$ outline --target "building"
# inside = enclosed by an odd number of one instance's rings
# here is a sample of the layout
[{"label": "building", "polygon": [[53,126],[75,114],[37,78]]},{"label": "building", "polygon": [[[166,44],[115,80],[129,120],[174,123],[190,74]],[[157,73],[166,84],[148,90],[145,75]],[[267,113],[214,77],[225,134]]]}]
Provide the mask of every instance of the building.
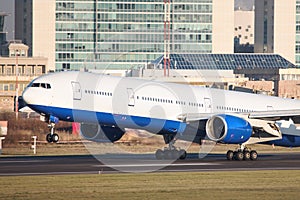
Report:
[{"label": "building", "polygon": [[8,15],[5,13],[0,12],[0,56],[2,56],[8,54],[5,50],[4,45],[6,45],[7,41],[6,40],[6,34],[8,34],[4,31],[4,27],[5,17]]},{"label": "building", "polygon": [[234,11],[234,52],[237,53],[254,53],[254,10],[248,11],[241,10],[238,10]]},{"label": "building", "polygon": [[164,54],[167,61],[171,53],[233,53],[234,26],[233,22],[234,16],[234,0],[201,0],[167,1],[155,0],[151,1],[145,0],[113,1],[109,2],[104,0],[75,0],[71,1],[61,0],[44,1],[36,0],[18,0],[16,4],[16,29],[16,39],[20,39],[30,47],[30,55],[37,56],[44,56],[49,58],[49,66],[57,70],[71,69],[76,70],[82,68],[95,69],[93,68],[126,69],[134,68],[149,62]]},{"label": "building", "polygon": [[243,45],[249,44],[254,45],[254,10],[250,11],[237,10],[235,11],[234,12],[234,34],[235,38],[238,38],[239,42],[239,44],[245,44]]},{"label": "building", "polygon": [[300,66],[300,1],[294,0],[288,0],[288,4],[286,0],[255,0],[255,44],[254,49],[255,53],[272,53],[279,54],[285,58],[298,66]]},{"label": "building", "polygon": [[[292,63],[279,55],[275,54],[256,54],[251,53],[247,54],[170,54],[170,69],[169,76],[165,77],[163,76],[161,71],[163,68],[163,55],[145,67],[139,75],[144,78],[163,80],[165,81],[198,85],[212,86],[217,85],[228,90],[230,85],[239,86],[246,86],[248,81],[269,81],[272,88],[269,94],[276,95],[276,96],[281,95],[280,91],[280,81],[295,81],[288,84],[295,85],[299,83],[300,73],[300,69],[296,69]],[[288,96],[299,97],[298,93],[295,95],[288,92]],[[253,87],[251,88],[258,90],[257,88]],[[299,89],[299,95],[300,93],[300,87]]]},{"label": "building", "polygon": [[29,51],[28,53],[29,57],[44,57],[48,58],[48,66],[50,71],[55,71],[55,7],[55,0],[39,1],[41,0],[15,0],[15,39],[20,40],[25,44],[29,46]]},{"label": "building", "polygon": [[9,57],[0,57],[0,111],[14,111],[14,101],[16,96],[21,96],[23,91],[30,82],[35,78],[48,72],[48,59],[44,57],[28,57],[28,46],[16,41],[9,43],[8,47]]}]

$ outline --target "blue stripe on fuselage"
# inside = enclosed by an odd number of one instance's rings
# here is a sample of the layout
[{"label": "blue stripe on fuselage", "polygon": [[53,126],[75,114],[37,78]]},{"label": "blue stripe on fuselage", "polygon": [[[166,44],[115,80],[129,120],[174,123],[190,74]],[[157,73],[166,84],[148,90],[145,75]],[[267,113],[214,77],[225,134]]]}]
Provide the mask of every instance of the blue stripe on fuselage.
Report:
[{"label": "blue stripe on fuselage", "polygon": [[52,115],[58,118],[63,121],[76,122],[97,123],[102,125],[117,126],[121,128],[125,128],[142,129],[153,133],[164,134],[175,134],[179,133],[182,134],[186,128],[186,124],[178,121],[145,117],[125,115],[123,114],[116,114],[101,112],[90,111],[84,110],[78,110],[67,108],[62,108],[49,106],[35,105],[27,105],[32,109],[40,113],[43,113],[48,115]]}]

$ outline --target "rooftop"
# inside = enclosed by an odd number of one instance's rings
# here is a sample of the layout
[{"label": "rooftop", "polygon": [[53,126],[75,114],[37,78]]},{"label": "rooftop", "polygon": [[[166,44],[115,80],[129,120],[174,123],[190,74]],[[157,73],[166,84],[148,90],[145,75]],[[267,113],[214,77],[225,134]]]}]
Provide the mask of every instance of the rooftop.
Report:
[{"label": "rooftop", "polygon": [[[257,68],[262,69],[273,69],[292,68],[296,68],[296,66],[281,56],[277,54],[255,54],[252,53],[248,54],[170,54],[170,69],[189,69],[222,70],[249,69],[253,69]],[[163,56],[161,56],[152,62],[156,67],[163,68],[164,65]]]}]

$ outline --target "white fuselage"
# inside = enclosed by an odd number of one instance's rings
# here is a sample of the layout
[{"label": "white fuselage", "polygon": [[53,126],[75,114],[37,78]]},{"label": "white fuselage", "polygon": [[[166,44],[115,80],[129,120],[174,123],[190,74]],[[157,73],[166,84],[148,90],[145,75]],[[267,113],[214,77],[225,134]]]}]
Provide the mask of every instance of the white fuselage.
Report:
[{"label": "white fuselage", "polygon": [[[96,123],[113,126],[118,126],[124,128],[133,128],[142,129],[157,133],[162,129],[162,132],[179,132],[185,128],[186,124],[178,116],[186,114],[211,114],[238,113],[242,114],[260,111],[294,110],[300,108],[300,101],[291,99],[285,99],[276,97],[215,89],[181,84],[168,83],[144,80],[132,78],[123,78],[83,72],[61,72],[52,74],[45,75],[34,80],[26,89],[23,94],[23,98],[32,109],[44,115],[53,115],[57,117],[61,120],[81,122]],[[46,83],[46,88],[41,85]]]}]

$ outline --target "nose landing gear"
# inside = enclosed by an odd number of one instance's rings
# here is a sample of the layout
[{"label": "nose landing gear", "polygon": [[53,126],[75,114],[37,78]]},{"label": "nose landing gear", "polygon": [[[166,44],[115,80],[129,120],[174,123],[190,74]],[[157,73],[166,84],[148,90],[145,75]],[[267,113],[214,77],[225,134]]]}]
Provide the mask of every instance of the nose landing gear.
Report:
[{"label": "nose landing gear", "polygon": [[56,125],[59,121],[60,120],[56,117],[52,116],[45,117],[46,120],[43,120],[48,122],[48,128],[50,129],[50,133],[48,133],[46,137],[46,141],[49,143],[57,143],[59,140],[59,135],[55,133],[55,123]]},{"label": "nose landing gear", "polygon": [[53,143],[51,142],[56,143],[59,141],[59,135],[55,133],[55,124],[53,123],[49,124],[48,126],[50,130],[50,133],[47,134],[46,139],[48,143]]}]

